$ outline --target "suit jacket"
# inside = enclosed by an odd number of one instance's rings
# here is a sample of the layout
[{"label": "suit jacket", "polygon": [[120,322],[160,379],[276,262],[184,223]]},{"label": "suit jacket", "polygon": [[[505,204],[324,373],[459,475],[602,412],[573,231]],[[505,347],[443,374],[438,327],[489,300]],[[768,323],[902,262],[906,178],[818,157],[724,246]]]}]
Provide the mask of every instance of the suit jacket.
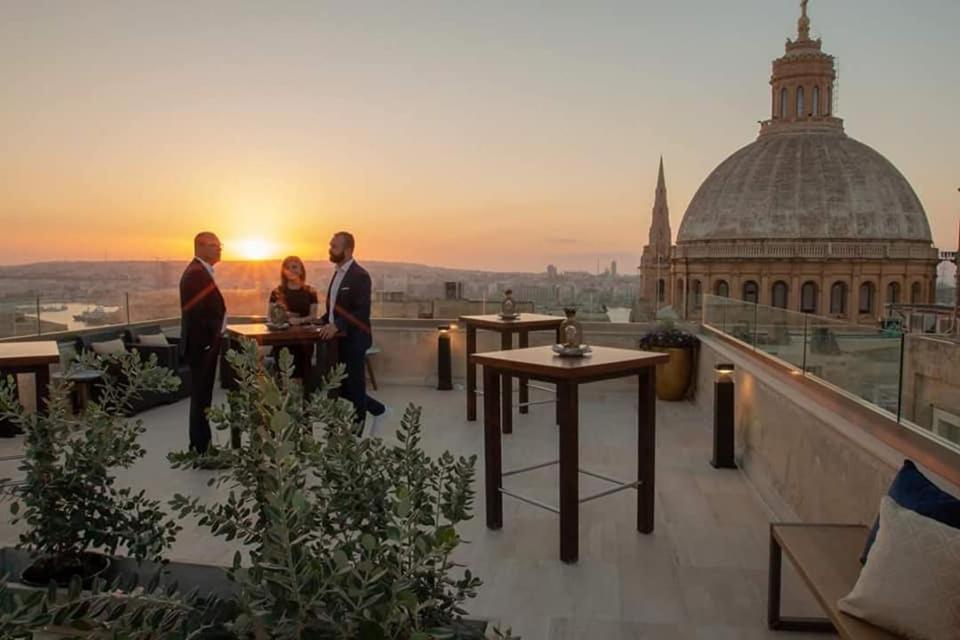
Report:
[{"label": "suit jacket", "polygon": [[226,311],[225,301],[214,280],[201,261],[195,258],[186,268],[180,280],[181,329],[180,352],[192,363],[198,362],[204,353],[219,343]]},{"label": "suit jacket", "polygon": [[[340,285],[334,310],[334,323],[344,335],[340,340],[343,346],[366,350],[372,343],[372,331],[370,323],[371,305],[371,279],[369,273],[354,260],[346,273]],[[323,316],[324,323],[328,323],[332,293],[333,279],[331,279],[326,298],[326,310]]]}]

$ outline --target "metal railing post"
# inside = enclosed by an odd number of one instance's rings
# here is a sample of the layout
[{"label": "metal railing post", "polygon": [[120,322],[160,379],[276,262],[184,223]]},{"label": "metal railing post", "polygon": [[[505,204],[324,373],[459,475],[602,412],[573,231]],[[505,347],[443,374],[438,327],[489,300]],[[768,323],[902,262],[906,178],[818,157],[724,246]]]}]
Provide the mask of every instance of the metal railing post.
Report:
[{"label": "metal railing post", "polygon": [[126,324],[129,326],[131,323],[130,309],[129,292],[125,292],[125,296],[126,318]]},{"label": "metal railing post", "polygon": [[802,368],[802,372],[805,377],[807,370],[807,350],[808,338],[807,334],[808,330],[808,316],[804,313],[803,338]]},{"label": "metal railing post", "polygon": [[759,340],[758,319],[758,310],[759,304],[754,304],[754,342],[753,344],[754,350],[757,350],[758,340]]},{"label": "metal railing post", "polygon": [[36,324],[37,328],[37,334],[38,336],[42,334],[41,313],[41,309],[40,296],[36,296],[36,308],[37,320]]},{"label": "metal railing post", "polygon": [[903,392],[904,363],[905,341],[905,335],[901,330],[900,339],[900,352],[898,378],[897,418],[897,423],[900,424],[902,416]]}]

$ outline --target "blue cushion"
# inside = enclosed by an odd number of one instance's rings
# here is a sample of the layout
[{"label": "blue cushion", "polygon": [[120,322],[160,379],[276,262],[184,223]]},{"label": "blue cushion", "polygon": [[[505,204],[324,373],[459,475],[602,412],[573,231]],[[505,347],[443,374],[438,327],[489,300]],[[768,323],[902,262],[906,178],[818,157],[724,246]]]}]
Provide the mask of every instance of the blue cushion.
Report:
[{"label": "blue cushion", "polygon": [[[943,491],[923,475],[912,461],[905,460],[901,469],[896,476],[888,492],[889,496],[902,507],[956,528],[960,528],[960,500]],[[879,525],[879,518],[871,530],[860,563],[865,562],[876,537]]]}]

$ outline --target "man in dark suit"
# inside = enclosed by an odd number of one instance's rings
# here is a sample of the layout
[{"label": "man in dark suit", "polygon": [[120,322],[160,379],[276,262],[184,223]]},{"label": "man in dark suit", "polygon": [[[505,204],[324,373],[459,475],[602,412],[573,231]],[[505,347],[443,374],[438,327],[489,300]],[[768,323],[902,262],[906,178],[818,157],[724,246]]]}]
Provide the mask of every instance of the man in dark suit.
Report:
[{"label": "man in dark suit", "polygon": [[181,323],[180,351],[187,359],[191,372],[191,394],[189,424],[190,449],[204,455],[212,454],[210,445],[211,433],[207,412],[211,404],[221,339],[225,325],[226,309],[224,299],[214,279],[214,265],[220,261],[222,246],[217,236],[209,232],[202,232],[194,238],[194,258],[184,271],[180,281]]},{"label": "man in dark suit", "polygon": [[329,260],[337,265],[327,293],[326,310],[322,321],[326,324],[321,330],[321,335],[325,340],[338,336],[338,360],[346,366],[346,376],[341,389],[341,396],[353,403],[356,413],[358,435],[362,433],[367,411],[376,416],[385,415],[385,406],[366,394],[365,365],[366,350],[372,345],[372,332],[370,320],[371,306],[371,279],[369,273],[353,259],[355,240],[352,234],[342,231],[332,237],[329,247]]}]

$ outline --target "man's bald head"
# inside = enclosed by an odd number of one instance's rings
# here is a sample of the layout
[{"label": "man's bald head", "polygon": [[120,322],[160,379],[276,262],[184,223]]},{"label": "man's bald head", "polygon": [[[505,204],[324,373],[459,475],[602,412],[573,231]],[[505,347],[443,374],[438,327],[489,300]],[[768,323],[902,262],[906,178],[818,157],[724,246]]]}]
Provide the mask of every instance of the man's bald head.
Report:
[{"label": "man's bald head", "polygon": [[204,231],[196,235],[194,239],[194,250],[195,256],[211,265],[213,265],[220,261],[222,248],[219,238],[213,232]]}]

